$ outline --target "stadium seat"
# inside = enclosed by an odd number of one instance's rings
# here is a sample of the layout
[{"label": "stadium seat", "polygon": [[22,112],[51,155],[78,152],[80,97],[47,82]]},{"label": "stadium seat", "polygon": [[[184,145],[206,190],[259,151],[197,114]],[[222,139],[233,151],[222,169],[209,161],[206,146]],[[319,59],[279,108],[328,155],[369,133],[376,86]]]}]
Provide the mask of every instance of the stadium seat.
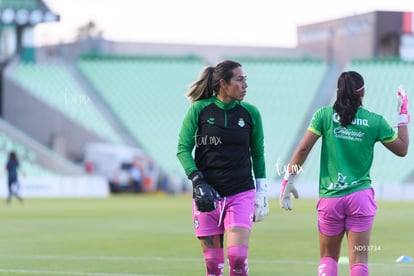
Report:
[{"label": "stadium seat", "polygon": [[22,86],[25,87],[27,91],[40,100],[44,101],[58,112],[62,112],[76,123],[95,133],[104,139],[114,143],[121,143],[121,140],[117,133],[109,126],[103,117],[93,104],[89,98],[79,86],[62,63],[41,64],[33,63],[19,63],[11,75],[12,79]]},{"label": "stadium seat", "polygon": [[265,135],[265,148],[267,171],[268,177],[273,178],[278,178],[283,173],[283,169],[289,161],[291,149],[297,141],[297,136],[303,129],[303,124],[308,122],[306,117],[327,69],[325,62],[319,59],[297,58],[289,58],[270,59],[241,57],[236,59],[242,63],[245,73],[247,74],[248,90],[245,100],[255,105],[259,108],[262,115],[263,124]]},{"label": "stadium seat", "polygon": [[175,155],[177,147],[178,133],[184,116],[190,104],[184,96],[189,84],[196,79],[204,64],[200,58],[191,56],[180,57],[146,56],[82,56],[76,64],[80,70],[100,94],[102,98],[124,124],[140,146],[146,150],[157,161],[161,168],[168,172],[183,175],[183,170]]},{"label": "stadium seat", "polygon": [[[129,129],[141,146],[150,152],[167,172],[182,174],[182,169],[175,156],[179,128],[189,104],[184,95],[190,83],[196,79],[204,64],[198,57],[124,57],[102,56],[85,56],[78,61],[78,67],[91,82],[102,97]],[[285,161],[294,138],[300,127],[296,122],[301,122],[305,119],[303,110],[307,110],[317,92],[318,87],[326,70],[326,65],[322,60],[314,59],[260,59],[244,57],[235,59],[241,62],[248,76],[248,92],[245,100],[258,106],[261,110],[265,132],[266,159],[269,173],[272,177],[276,176],[276,163],[279,159]]]},{"label": "stadium seat", "polygon": [[15,151],[18,158],[21,166],[21,170],[23,171],[25,175],[32,176],[44,176],[59,175],[54,171],[42,166],[37,162],[37,158],[35,153],[18,142],[13,139],[5,133],[0,133],[0,160],[1,164],[6,164],[8,157],[10,151]]},{"label": "stadium seat", "polygon": [[[365,86],[364,107],[371,111],[381,114],[392,126],[396,126],[397,116],[397,99],[396,95],[398,86],[403,83],[410,98],[413,99],[414,91],[414,62],[405,61],[394,58],[372,58],[374,59],[354,60],[347,66],[346,70],[353,70],[362,74],[365,81]],[[414,171],[414,162],[408,162],[406,158],[397,157],[381,145],[377,145],[375,151],[374,163],[371,171],[371,175],[375,183],[393,184],[405,182],[409,174]],[[414,132],[412,127],[409,127],[409,135],[413,138]]]}]

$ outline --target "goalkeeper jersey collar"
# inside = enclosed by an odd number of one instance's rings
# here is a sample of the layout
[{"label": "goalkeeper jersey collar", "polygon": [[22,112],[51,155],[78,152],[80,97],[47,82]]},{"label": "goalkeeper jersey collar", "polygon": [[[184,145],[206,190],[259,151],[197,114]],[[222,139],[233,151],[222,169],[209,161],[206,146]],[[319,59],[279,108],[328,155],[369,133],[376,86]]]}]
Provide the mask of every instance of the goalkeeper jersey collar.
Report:
[{"label": "goalkeeper jersey collar", "polygon": [[235,106],[240,104],[240,101],[236,100],[235,100],[231,102],[224,102],[219,99],[215,96],[212,98],[214,99],[214,103],[220,108],[226,110],[233,109]]}]

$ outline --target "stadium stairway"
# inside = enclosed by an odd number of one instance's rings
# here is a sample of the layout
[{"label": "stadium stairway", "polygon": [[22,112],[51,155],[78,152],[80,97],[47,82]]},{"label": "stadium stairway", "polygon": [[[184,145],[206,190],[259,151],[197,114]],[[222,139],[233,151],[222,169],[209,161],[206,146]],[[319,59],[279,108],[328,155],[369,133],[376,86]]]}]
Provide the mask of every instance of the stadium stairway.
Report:
[{"label": "stadium stairway", "polygon": [[78,68],[94,87],[119,119],[123,122],[137,142],[160,166],[162,170],[174,177],[184,178],[184,172],[176,157],[178,134],[184,116],[190,104],[184,96],[189,84],[196,79],[205,64],[199,57],[189,56],[139,56],[85,55],[80,58],[77,63]]},{"label": "stadium stairway", "polygon": [[95,101],[85,91],[85,86],[80,85],[78,81],[64,62],[60,60],[44,63],[22,63],[15,61],[6,68],[4,76],[3,107],[3,118],[44,145],[53,145],[56,137],[63,143],[60,153],[73,160],[79,160],[82,156],[84,145],[89,142],[107,142],[123,144],[123,139],[107,120],[108,117],[103,116],[101,111],[94,105],[100,101]]},{"label": "stadium stairway", "polygon": [[[19,174],[19,182],[17,188],[20,194],[24,199],[33,198],[104,198],[109,196],[109,187],[106,179],[100,176],[86,174],[82,168],[68,161],[63,157],[40,144],[24,133],[9,124],[3,120],[0,120],[0,162],[5,165],[10,151],[15,151],[18,156],[20,165]],[[4,198],[8,195],[7,186],[7,178],[5,173],[0,173],[0,198]]]},{"label": "stadium stairway", "polygon": [[[195,79],[203,64],[201,60],[172,59],[160,57],[142,57],[86,56],[78,61],[77,66],[85,76],[102,96],[106,102],[127,126],[136,140],[157,157],[168,171],[176,172],[181,170],[175,159],[176,135],[183,116],[188,105],[182,95],[185,91],[184,85]],[[275,166],[278,161],[280,166],[285,166],[307,127],[313,114],[320,106],[332,104],[336,96],[335,91],[337,78],[344,69],[334,64],[325,64],[322,60],[306,59],[266,59],[243,57],[235,59],[241,62],[247,74],[249,87],[246,101],[256,105],[261,110],[265,133],[265,147],[268,177],[272,179],[277,179]],[[305,163],[303,173],[299,176],[297,181],[303,184],[312,184],[312,189],[316,190],[319,171],[320,141],[318,142]],[[380,179],[387,182],[402,180],[394,172]],[[381,165],[373,169],[377,178],[377,170],[387,171]],[[394,158],[390,153],[384,159]],[[372,86],[367,76],[366,83]],[[375,158],[381,162],[383,158]]]},{"label": "stadium stairway", "polygon": [[299,138],[299,134],[303,131],[303,121],[308,125],[309,110],[312,110],[315,99],[318,95],[328,68],[325,62],[321,59],[303,58],[257,58],[241,57],[235,59],[241,62],[247,75],[248,91],[245,100],[257,106],[261,112],[265,138],[265,155],[267,175],[269,179],[279,179],[284,173],[284,169],[288,163],[292,149]]},{"label": "stadium stairway", "polygon": [[130,146],[138,146],[137,142],[130,134],[123,122],[116,117],[111,109],[105,102],[102,98],[99,93],[95,88],[85,77],[80,71],[76,64],[68,61],[65,65],[69,72],[73,77],[80,87],[88,96],[90,98],[94,105],[102,115],[106,121],[111,127],[120,137],[123,142],[119,144],[124,144]]},{"label": "stadium stairway", "polygon": [[[339,67],[337,63],[329,63],[318,89],[308,110],[304,111],[305,115],[303,120],[300,125],[301,127],[295,136],[296,140],[293,141],[288,156],[291,156],[305,133],[315,111],[321,107],[327,105],[331,105],[336,96],[335,91],[336,91],[337,79],[343,68]],[[319,139],[315,145],[304,164],[302,173],[297,177],[297,181],[311,184],[312,183],[316,183],[319,176],[319,168],[320,160],[319,162],[321,147],[321,142]],[[289,163],[289,160],[285,161]]]},{"label": "stadium stairway", "polygon": [[75,175],[80,175],[84,173],[83,168],[67,160],[60,155],[41,144],[20,130],[16,128],[4,120],[0,119],[0,152],[3,158],[7,157],[8,152],[12,150],[15,151],[19,159],[23,162],[23,166],[29,167],[29,169],[24,171],[30,175],[52,175],[56,174]]}]

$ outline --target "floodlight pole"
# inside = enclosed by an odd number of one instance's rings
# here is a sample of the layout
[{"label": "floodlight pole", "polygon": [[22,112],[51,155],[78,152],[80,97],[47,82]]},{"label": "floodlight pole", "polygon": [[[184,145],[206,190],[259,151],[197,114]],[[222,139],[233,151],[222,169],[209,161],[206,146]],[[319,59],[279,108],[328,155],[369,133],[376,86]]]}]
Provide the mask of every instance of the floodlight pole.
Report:
[{"label": "floodlight pole", "polygon": [[16,50],[11,55],[6,57],[2,60],[0,60],[0,117],[3,117],[3,110],[4,110],[3,106],[4,100],[3,101],[4,79],[4,73],[5,69],[10,62],[12,60],[15,58],[20,56],[22,48],[22,35],[24,27],[22,26],[16,26],[16,31],[15,29],[16,35]]}]

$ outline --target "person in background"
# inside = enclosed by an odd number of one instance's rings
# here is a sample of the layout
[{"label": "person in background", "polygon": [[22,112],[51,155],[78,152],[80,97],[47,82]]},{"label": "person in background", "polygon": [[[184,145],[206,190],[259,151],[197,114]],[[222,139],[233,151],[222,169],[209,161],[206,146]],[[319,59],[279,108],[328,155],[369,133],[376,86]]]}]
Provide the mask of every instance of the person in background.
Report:
[{"label": "person in background", "polygon": [[143,181],[144,177],[142,163],[143,162],[142,158],[137,156],[136,158],[135,156],[130,167],[128,171],[129,175],[130,182],[134,193],[139,193],[143,191]]},{"label": "person in background", "polygon": [[[240,63],[226,59],[215,66],[208,66],[202,71],[198,80],[193,83],[186,94],[192,103],[183,121],[179,136],[177,156],[183,167],[186,174],[193,184],[193,220],[196,237],[200,240],[206,267],[206,275],[223,275],[224,263],[224,235],[226,235],[226,251],[230,275],[236,275],[241,276],[248,275],[248,245],[253,221],[262,221],[268,214],[269,210],[268,205],[264,153],[264,137],[260,113],[256,107],[243,101],[247,91],[246,76]],[[195,147],[194,158],[192,152]]]},{"label": "person in background", "polygon": [[293,182],[296,174],[293,168],[297,168],[303,165],[315,142],[322,136],[319,187],[319,199],[317,203],[320,255],[320,261],[318,269],[318,275],[338,275],[338,262],[342,240],[345,234],[348,240],[348,253],[351,276],[359,276],[368,275],[368,259],[371,231],[377,207],[374,195],[374,190],[371,184],[370,171],[373,160],[374,146],[377,142],[381,142],[387,149],[398,156],[405,156],[408,150],[409,138],[407,127],[410,120],[408,112],[408,98],[403,88],[399,86],[398,95],[400,102],[397,132],[389,125],[381,115],[369,111],[362,106],[365,90],[363,77],[355,71],[348,71],[341,74],[338,79],[337,86],[337,97],[333,106],[325,106],[316,111],[302,140],[296,149],[289,164],[289,169],[286,173],[281,185],[280,200],[281,207],[286,210],[292,210],[291,193],[297,198],[298,194]]},{"label": "person in background", "polygon": [[19,190],[18,171],[19,165],[20,165],[16,154],[14,151],[10,151],[8,159],[5,168],[7,172],[8,178],[8,196],[5,203],[10,204],[13,195],[14,196],[22,203],[23,202],[23,198],[19,195]]}]

